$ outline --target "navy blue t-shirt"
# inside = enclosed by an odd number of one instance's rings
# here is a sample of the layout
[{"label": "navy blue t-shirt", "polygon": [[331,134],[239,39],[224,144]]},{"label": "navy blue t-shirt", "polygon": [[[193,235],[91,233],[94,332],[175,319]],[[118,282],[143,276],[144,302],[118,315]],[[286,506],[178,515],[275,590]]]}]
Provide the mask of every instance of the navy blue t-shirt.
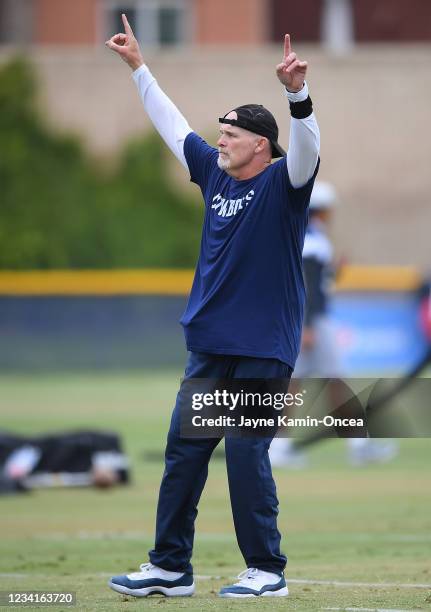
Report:
[{"label": "navy blue t-shirt", "polygon": [[188,351],[279,359],[293,368],[299,351],[305,295],[302,267],[302,251],[308,215],[308,205],[317,170],[305,186],[296,189],[290,184],[285,157],[280,159],[252,178],[244,180],[236,180],[217,167],[218,151],[210,146],[195,133],[190,133],[185,140],[184,151],[192,181],[200,187],[205,201],[205,213],[199,259],[188,304],[182,319]]}]

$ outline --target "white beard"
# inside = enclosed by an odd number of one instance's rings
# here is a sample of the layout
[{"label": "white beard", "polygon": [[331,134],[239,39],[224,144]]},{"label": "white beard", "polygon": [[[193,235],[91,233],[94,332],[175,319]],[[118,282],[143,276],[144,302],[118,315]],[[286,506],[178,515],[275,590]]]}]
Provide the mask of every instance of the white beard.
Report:
[{"label": "white beard", "polygon": [[217,161],[217,163],[218,167],[222,170],[226,170],[230,168],[230,163],[231,163],[229,158],[221,158],[223,157],[219,154]]}]

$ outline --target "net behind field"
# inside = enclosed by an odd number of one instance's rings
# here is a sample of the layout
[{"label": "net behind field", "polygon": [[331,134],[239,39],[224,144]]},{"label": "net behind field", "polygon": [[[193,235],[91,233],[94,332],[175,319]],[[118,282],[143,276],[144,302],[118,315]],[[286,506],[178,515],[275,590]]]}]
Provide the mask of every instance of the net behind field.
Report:
[{"label": "net behind field", "polygon": [[187,298],[182,296],[132,295],[117,296],[52,296],[0,297],[0,370],[57,370],[80,369],[125,369],[147,367],[174,367],[183,365],[185,356],[184,339],[179,319],[185,308]]}]

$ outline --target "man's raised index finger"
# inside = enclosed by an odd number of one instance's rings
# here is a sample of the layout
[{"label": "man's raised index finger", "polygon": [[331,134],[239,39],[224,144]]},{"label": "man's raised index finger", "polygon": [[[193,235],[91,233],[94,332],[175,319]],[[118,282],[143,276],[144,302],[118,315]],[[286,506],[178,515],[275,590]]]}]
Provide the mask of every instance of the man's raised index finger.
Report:
[{"label": "man's raised index finger", "polygon": [[285,34],[284,47],[284,57],[287,57],[291,52],[290,34]]},{"label": "man's raised index finger", "polygon": [[123,12],[122,17],[122,19],[126,34],[133,36],[133,31],[129,23],[125,14]]}]

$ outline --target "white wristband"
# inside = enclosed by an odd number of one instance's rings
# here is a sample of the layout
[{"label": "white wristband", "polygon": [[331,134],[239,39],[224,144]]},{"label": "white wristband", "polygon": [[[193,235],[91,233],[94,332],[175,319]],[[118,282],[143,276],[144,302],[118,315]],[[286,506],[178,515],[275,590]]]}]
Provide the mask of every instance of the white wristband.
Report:
[{"label": "white wristband", "polygon": [[305,81],[304,80],[304,84],[301,90],[297,92],[291,92],[286,89],[288,88],[285,88],[285,94],[289,101],[293,103],[300,102],[306,100],[309,94],[307,82]]}]

